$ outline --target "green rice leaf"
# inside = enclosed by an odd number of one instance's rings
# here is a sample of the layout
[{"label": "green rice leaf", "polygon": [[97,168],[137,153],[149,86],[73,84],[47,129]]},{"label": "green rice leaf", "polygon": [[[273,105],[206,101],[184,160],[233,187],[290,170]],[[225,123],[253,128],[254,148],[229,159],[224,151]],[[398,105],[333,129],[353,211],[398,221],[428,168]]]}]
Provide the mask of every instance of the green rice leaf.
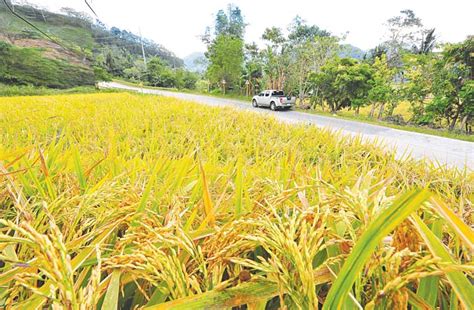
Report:
[{"label": "green rice leaf", "polygon": [[112,272],[110,281],[104,300],[102,307],[102,310],[117,310],[118,308],[118,304],[120,285],[120,280],[121,274],[120,270],[116,270]]},{"label": "green rice leaf", "polygon": [[392,231],[411,214],[421,207],[423,203],[427,200],[430,194],[427,190],[415,190],[400,197],[386,210],[379,215],[369,226],[357,242],[338,275],[336,280],[331,287],[322,309],[341,309],[354,283],[358,277],[368,259],[384,237]]},{"label": "green rice leaf", "polygon": [[[474,309],[474,289],[471,283],[463,273],[459,271],[449,271],[445,273],[447,278],[458,298],[466,309]],[[443,262],[450,263],[455,263],[455,262],[451,255],[440,240],[436,236],[418,216],[414,215],[412,218],[416,228],[425,241],[429,249],[434,256],[441,258]]]}]

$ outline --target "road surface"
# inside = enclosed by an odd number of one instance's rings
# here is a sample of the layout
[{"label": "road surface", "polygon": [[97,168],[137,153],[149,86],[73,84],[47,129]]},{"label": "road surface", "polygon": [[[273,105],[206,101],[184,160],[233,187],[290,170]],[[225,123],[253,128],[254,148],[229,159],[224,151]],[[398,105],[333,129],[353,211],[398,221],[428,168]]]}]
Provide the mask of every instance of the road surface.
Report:
[{"label": "road surface", "polygon": [[347,135],[360,135],[367,140],[375,140],[382,141],[389,148],[395,148],[398,156],[400,157],[409,155],[417,159],[428,159],[440,165],[445,165],[462,169],[467,168],[472,171],[474,168],[474,143],[441,137],[406,131],[359,122],[293,111],[274,112],[267,109],[259,109],[253,108],[250,104],[238,100],[217,98],[201,95],[175,92],[153,89],[144,89],[126,85],[115,82],[102,82],[99,87],[110,88],[115,88],[165,96],[178,98],[212,106],[224,106],[270,115],[282,121],[289,123],[302,123],[311,124],[320,127],[333,129]]}]

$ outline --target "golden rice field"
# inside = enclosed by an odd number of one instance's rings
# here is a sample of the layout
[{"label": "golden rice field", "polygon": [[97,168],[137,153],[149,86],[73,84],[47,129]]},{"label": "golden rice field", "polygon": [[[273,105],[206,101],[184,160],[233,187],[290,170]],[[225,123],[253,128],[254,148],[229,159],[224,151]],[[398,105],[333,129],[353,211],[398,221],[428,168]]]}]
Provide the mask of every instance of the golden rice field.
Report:
[{"label": "golden rice field", "polygon": [[265,117],[229,109],[213,108],[175,99],[127,94],[91,94],[45,97],[0,98],[0,308],[39,309],[232,309],[317,309],[474,309],[473,270],[474,239],[473,230],[474,173],[437,168],[434,164],[409,159],[397,160],[380,145],[364,145],[359,138],[348,139],[310,126],[290,126]]}]

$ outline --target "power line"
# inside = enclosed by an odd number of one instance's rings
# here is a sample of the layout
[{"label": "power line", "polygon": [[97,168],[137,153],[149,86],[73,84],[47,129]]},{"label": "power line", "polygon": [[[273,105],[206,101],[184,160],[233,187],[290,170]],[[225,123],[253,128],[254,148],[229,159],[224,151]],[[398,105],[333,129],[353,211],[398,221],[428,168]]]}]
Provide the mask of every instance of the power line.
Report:
[{"label": "power line", "polygon": [[4,3],[11,13],[32,27],[39,32],[52,41],[53,41],[56,43],[54,39],[40,29],[36,26],[20,15],[14,11],[12,7],[10,5],[6,0],[3,0]]},{"label": "power line", "polygon": [[[20,19],[31,27],[33,28],[51,41],[58,45],[64,49],[77,54],[77,53],[82,54],[77,51],[63,45],[56,39],[52,37],[48,34],[29,21],[24,17],[17,13],[6,0],[3,0],[3,2],[10,12],[16,17]],[[136,47],[140,48],[140,44],[142,49],[142,53],[144,54],[144,44],[143,39],[140,34],[139,38],[141,42],[131,42],[124,44],[115,44],[119,47]],[[93,38],[96,39],[103,39],[107,38],[125,40],[119,36],[109,36],[111,37]],[[97,15],[93,9],[87,1],[88,0],[84,0],[93,13],[97,16]],[[143,55],[145,63],[146,63],[145,55]]]},{"label": "power line", "polygon": [[74,53],[78,53],[77,52],[69,48],[64,46],[58,41],[43,31],[35,25],[22,16],[15,12],[14,10],[7,1],[8,0],[3,0],[3,2],[10,12],[15,16],[20,19],[31,27],[33,28],[51,41],[55,43],[61,47],[66,50],[68,50]]},{"label": "power line", "polygon": [[99,17],[94,10],[87,0],[84,0],[84,1],[88,7],[97,18],[99,18]]}]

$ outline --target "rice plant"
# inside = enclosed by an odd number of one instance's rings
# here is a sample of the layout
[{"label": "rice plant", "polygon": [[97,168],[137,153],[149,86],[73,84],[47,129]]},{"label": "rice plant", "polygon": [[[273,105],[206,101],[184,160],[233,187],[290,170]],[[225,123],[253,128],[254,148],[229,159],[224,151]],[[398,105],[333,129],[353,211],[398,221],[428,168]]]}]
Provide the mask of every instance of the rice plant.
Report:
[{"label": "rice plant", "polygon": [[245,307],[249,309],[361,309],[415,308],[420,309],[474,309],[473,266],[474,242],[472,204],[474,196],[474,174],[408,158],[399,159],[381,143],[365,145],[359,137],[351,138],[310,126],[282,124],[271,118],[233,110],[208,107],[175,99],[127,94],[90,94],[41,97],[16,97],[0,99],[0,307],[28,309],[131,309],[197,309]]}]

